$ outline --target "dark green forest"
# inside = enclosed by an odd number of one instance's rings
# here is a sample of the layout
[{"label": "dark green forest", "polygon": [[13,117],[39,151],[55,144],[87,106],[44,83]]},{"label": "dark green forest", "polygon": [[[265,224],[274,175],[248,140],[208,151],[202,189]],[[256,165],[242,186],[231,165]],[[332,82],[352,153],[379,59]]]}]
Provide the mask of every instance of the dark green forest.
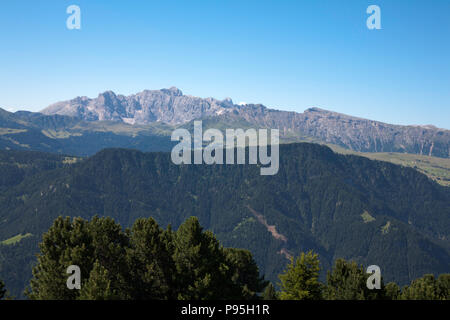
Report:
[{"label": "dark green forest", "polygon": [[401,288],[394,282],[384,283],[382,277],[379,290],[375,288],[369,289],[367,285],[370,276],[363,265],[359,265],[354,261],[347,261],[343,259],[337,259],[331,270],[328,271],[325,283],[319,281],[320,262],[316,253],[310,251],[300,255],[297,259],[292,258],[285,271],[279,275],[281,291],[276,293],[271,284],[267,286],[262,296],[263,299],[301,300],[423,300],[450,300],[450,274],[441,274],[437,279],[431,274],[425,275],[421,278],[413,280],[410,284]]},{"label": "dark green forest", "polygon": [[[256,299],[257,293],[263,290],[266,284],[259,276],[258,268],[249,251],[222,247],[211,232],[203,230],[196,218],[187,219],[175,233],[170,227],[165,230],[161,229],[153,218],[138,219],[131,228],[124,231],[110,218],[94,218],[90,222],[80,219],[58,218],[48,232],[44,234],[37,265],[33,269],[33,275],[27,295],[31,299],[55,300],[80,299],[90,300],[131,299],[135,300],[154,299],[200,300],[209,299]],[[82,278],[81,290],[69,290],[66,285],[67,277],[66,268],[72,264],[80,267]]]},{"label": "dark green forest", "polygon": [[[319,281],[321,265],[317,254],[312,251],[293,257],[283,273],[279,275],[279,291],[261,276],[251,253],[247,250],[223,247],[212,232],[203,230],[196,217],[189,218],[175,231],[169,226],[163,230],[153,218],[139,218],[131,228],[124,229],[112,219],[95,217],[90,222],[81,218],[58,217],[50,228],[43,236],[36,264],[33,268],[33,276],[24,294],[31,300],[144,300],[152,299],[187,300],[321,300],[450,300],[450,274],[442,274],[437,279],[432,275],[426,275],[401,289],[396,283],[381,284],[378,289],[369,289],[366,283],[369,276],[356,262],[339,259],[328,273],[325,284]],[[76,266],[80,269],[79,288],[69,288],[71,272],[67,272],[70,266]],[[0,280],[0,301],[7,293],[7,299],[13,299],[6,291],[4,284]]]},{"label": "dark green forest", "polygon": [[[76,158],[37,152],[15,151],[0,151],[0,276],[12,297],[25,298],[23,291],[30,281],[42,237],[59,216],[79,217],[90,221],[94,216],[110,217],[124,228],[131,228],[137,219],[151,217],[165,230],[169,224],[176,230],[191,216],[196,216],[205,229],[213,232],[223,247],[249,250],[258,267],[259,273],[272,283],[275,291],[280,289],[278,277],[292,258],[310,250],[316,252],[320,261],[319,281],[326,284],[327,274],[339,258],[368,266],[374,264],[380,266],[384,282],[395,282],[402,287],[427,274],[434,274],[435,280],[450,270],[450,189],[437,184],[416,170],[360,157],[334,154],[329,148],[313,144],[301,143],[280,145],[280,170],[276,176],[261,176],[258,165],[172,165],[169,153],[144,153],[139,151],[122,149],[106,149],[88,158]],[[97,267],[96,273],[104,272]]]}]

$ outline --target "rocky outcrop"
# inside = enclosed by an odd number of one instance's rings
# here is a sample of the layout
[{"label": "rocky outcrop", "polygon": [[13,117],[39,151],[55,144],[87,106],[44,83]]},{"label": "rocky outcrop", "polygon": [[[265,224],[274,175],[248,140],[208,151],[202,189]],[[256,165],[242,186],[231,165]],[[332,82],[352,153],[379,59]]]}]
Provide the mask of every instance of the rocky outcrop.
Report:
[{"label": "rocky outcrop", "polygon": [[146,90],[130,96],[117,95],[111,91],[104,92],[94,99],[83,97],[78,97],[72,100],[56,103],[45,109],[41,112],[48,115],[55,114],[73,116],[89,121],[107,120],[122,121],[131,124],[147,124],[155,122],[160,122],[172,125],[180,125],[196,119],[214,118],[245,120],[249,123],[259,127],[278,128],[282,136],[296,137],[301,136],[313,137],[323,142],[335,144],[352,150],[366,152],[401,152],[450,158],[450,131],[432,126],[407,126],[393,125],[346,115],[317,108],[311,108],[302,113],[290,112],[270,109],[262,105],[255,105],[251,104],[239,105],[233,104],[232,99],[217,100],[213,98],[202,98],[185,95],[178,89],[173,87],[169,89],[153,90]]},{"label": "rocky outcrop", "polygon": [[93,99],[85,97],[78,97],[72,100],[57,103],[52,105],[41,111],[43,114],[57,114],[73,116],[89,121],[106,120],[112,120],[121,121],[132,124],[146,124],[154,122],[162,122],[174,125],[188,122],[195,119],[223,114],[231,111],[235,108],[230,98],[222,101],[211,98],[204,99],[183,94],[179,89],[173,87],[169,89],[155,90],[146,90],[136,94],[128,96],[118,95],[111,91],[101,93],[97,98]]}]

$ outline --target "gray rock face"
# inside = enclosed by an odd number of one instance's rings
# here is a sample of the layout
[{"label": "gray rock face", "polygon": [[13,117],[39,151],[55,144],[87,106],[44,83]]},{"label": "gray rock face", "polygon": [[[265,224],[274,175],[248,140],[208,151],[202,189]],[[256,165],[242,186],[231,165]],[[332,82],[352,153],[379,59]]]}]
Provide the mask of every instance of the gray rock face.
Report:
[{"label": "gray rock face", "polygon": [[317,108],[310,108],[303,113],[287,112],[269,109],[261,105],[248,105],[239,110],[239,115],[250,122],[273,128],[280,128],[280,135],[289,136],[298,134],[316,138],[323,142],[338,145],[353,150],[363,152],[396,152],[417,154],[447,158],[450,157],[450,131],[432,126],[409,126],[393,125],[371,120],[364,119]]},{"label": "gray rock face", "polygon": [[302,132],[306,135],[313,136],[327,142],[343,146],[353,150],[371,152],[402,152],[441,157],[450,157],[450,131],[430,126],[404,126],[387,124],[381,122],[358,118],[315,108],[305,110]]},{"label": "gray rock face", "polygon": [[226,99],[222,101],[211,98],[204,99],[185,95],[178,89],[173,87],[169,89],[155,90],[148,90],[129,96],[117,95],[113,92],[109,91],[102,93],[95,99],[90,99],[86,97],[79,97],[69,101],[59,102],[48,107],[40,112],[48,115],[55,114],[74,116],[89,121],[106,120],[121,121],[132,124],[146,124],[154,122],[162,122],[173,125],[180,124],[196,119],[223,114],[232,111],[235,107],[230,99]]},{"label": "gray rock face", "polygon": [[450,158],[450,131],[430,126],[399,126],[350,116],[317,108],[311,108],[302,113],[282,111],[270,109],[262,105],[236,105],[228,98],[221,101],[211,98],[204,99],[183,94],[179,89],[173,87],[169,89],[155,90],[148,90],[129,96],[118,95],[110,91],[104,92],[94,99],[79,97],[69,101],[55,103],[41,112],[48,115],[55,114],[73,116],[89,121],[106,120],[121,121],[131,124],[147,124],[155,122],[160,122],[172,125],[184,124],[193,120],[209,118],[243,119],[257,127],[278,128],[282,137],[303,136],[313,137],[323,142],[335,144],[352,150],[366,152],[402,152]]}]

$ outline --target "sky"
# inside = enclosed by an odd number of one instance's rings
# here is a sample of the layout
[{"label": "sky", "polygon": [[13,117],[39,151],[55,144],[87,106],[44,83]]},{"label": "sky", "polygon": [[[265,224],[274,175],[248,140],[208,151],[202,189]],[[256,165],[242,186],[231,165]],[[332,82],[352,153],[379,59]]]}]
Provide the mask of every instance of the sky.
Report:
[{"label": "sky", "polygon": [[[317,107],[347,114],[395,124],[430,124],[450,130],[450,0],[341,0],[271,0],[182,0],[178,1],[60,0],[25,1],[21,0],[1,0],[0,5],[0,107],[10,111],[23,110],[38,111],[55,102],[81,96],[95,97],[107,90],[126,95],[149,89],[158,89],[176,86],[189,95],[222,99],[229,97],[236,103],[261,103],[271,108],[301,112],[310,107]],[[81,11],[81,30],[71,30],[66,27],[66,8],[71,5],[78,5]],[[369,5],[379,5],[381,29],[368,30],[366,21],[370,15],[365,11]]]}]

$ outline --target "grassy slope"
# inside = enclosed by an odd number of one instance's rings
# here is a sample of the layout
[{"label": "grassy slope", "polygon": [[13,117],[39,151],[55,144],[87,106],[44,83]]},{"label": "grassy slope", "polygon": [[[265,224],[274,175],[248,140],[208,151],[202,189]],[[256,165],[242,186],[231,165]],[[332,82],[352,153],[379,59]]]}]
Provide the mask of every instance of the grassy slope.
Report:
[{"label": "grassy slope", "polygon": [[10,238],[0,242],[0,244],[4,245],[8,245],[15,244],[21,241],[23,239],[32,236],[32,234],[30,233],[24,234],[26,235],[19,234]]}]

